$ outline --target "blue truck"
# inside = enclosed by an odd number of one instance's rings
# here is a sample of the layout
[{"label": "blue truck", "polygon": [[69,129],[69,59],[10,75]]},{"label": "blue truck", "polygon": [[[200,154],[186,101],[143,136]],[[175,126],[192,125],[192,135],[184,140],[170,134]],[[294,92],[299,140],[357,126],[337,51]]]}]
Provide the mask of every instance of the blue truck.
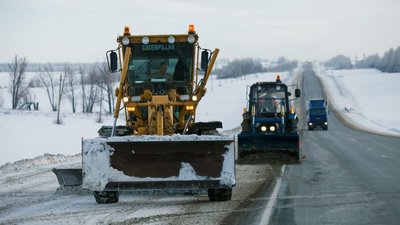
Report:
[{"label": "blue truck", "polygon": [[309,103],[307,111],[307,118],[308,130],[312,130],[315,128],[321,128],[324,130],[328,130],[328,112],[327,101],[324,99],[312,99],[308,101],[310,102]]}]

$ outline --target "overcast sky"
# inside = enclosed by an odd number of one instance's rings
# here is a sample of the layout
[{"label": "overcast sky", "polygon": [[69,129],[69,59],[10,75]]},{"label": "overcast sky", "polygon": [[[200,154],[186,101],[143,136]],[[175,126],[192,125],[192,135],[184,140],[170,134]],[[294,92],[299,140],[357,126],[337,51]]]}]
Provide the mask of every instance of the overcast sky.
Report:
[{"label": "overcast sky", "polygon": [[378,53],[381,57],[390,48],[400,46],[400,0],[394,0],[189,0],[153,0],[149,1],[127,0],[103,0],[97,1],[79,0],[0,0],[0,62],[10,62],[15,54],[25,57],[31,62],[103,62],[106,50],[116,48],[116,37],[123,32],[123,26],[129,25],[133,34],[175,34],[187,32],[188,24],[193,23],[200,38],[201,46],[207,48],[220,48],[220,58],[237,58],[252,57],[263,58],[271,60],[283,56],[289,59],[308,60],[327,60],[339,54],[343,54],[352,58]]}]

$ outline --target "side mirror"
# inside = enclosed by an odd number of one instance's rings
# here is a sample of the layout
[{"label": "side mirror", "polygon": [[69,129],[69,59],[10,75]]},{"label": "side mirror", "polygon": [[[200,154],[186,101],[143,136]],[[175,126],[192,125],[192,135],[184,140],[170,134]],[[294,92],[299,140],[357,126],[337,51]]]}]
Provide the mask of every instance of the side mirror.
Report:
[{"label": "side mirror", "polygon": [[295,89],[295,97],[298,98],[301,96],[301,92],[300,89]]},{"label": "side mirror", "polygon": [[209,60],[209,52],[207,50],[203,50],[205,51],[202,51],[201,56],[201,68],[202,70],[206,70],[208,66]]},{"label": "side mirror", "polygon": [[113,50],[109,50],[111,51],[107,51],[107,61],[109,69],[110,72],[113,73],[118,71],[118,58],[117,53]]}]

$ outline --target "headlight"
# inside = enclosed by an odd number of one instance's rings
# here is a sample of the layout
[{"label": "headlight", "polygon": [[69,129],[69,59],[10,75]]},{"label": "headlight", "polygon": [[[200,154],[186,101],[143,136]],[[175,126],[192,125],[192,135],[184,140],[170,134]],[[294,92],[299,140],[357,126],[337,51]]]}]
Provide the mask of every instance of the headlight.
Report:
[{"label": "headlight", "polygon": [[276,128],[274,127],[276,126],[270,126],[270,131],[273,132],[274,132]]},{"label": "headlight", "polygon": [[131,100],[136,102],[140,102],[141,98],[141,96],[132,96]]},{"label": "headlight", "polygon": [[142,43],[146,45],[149,44],[150,40],[149,41],[149,37],[146,36],[142,38]]},{"label": "headlight", "polygon": [[168,39],[168,43],[173,44],[175,42],[175,38],[173,36],[169,36]]},{"label": "headlight", "polygon": [[123,97],[123,102],[127,103],[129,101],[129,97]]},{"label": "headlight", "polygon": [[198,99],[196,95],[192,96],[192,101],[197,101]]},{"label": "headlight", "polygon": [[323,123],[326,125],[328,125],[328,122]]},{"label": "headlight", "polygon": [[188,106],[190,105],[186,106],[186,110],[190,111],[193,110],[194,110],[194,106]]},{"label": "headlight", "polygon": [[189,95],[180,95],[180,100],[184,101],[189,100]]},{"label": "headlight", "polygon": [[190,43],[194,43],[195,41],[195,37],[193,35],[189,35],[191,36],[188,36],[187,41]]},{"label": "headlight", "polygon": [[134,112],[135,111],[135,107],[127,107],[128,112]]},{"label": "headlight", "polygon": [[310,121],[309,125],[312,126],[313,125]]},{"label": "headlight", "polygon": [[262,126],[261,129],[262,132],[266,132],[267,131],[267,127],[266,126]]},{"label": "headlight", "polygon": [[124,45],[128,45],[130,43],[130,39],[128,37],[124,37],[122,40],[122,44]]}]

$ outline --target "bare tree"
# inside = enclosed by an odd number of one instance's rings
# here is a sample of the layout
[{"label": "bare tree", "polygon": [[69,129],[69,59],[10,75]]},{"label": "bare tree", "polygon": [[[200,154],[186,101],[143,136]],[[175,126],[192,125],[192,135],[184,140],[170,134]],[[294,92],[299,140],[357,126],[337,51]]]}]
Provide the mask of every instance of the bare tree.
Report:
[{"label": "bare tree", "polygon": [[112,114],[113,112],[114,100],[113,81],[116,81],[114,80],[112,75],[109,71],[106,61],[98,66],[99,74],[101,78],[99,84],[100,88],[106,92],[106,99],[108,106],[108,113]]},{"label": "bare tree", "polygon": [[93,66],[89,72],[88,76],[86,77],[86,81],[83,76],[82,74],[81,76],[81,80],[83,100],[83,104],[84,108],[83,107],[83,112],[90,113],[92,113],[95,104],[98,100],[98,91],[99,87],[97,81],[98,75],[95,68]]},{"label": "bare tree", "polygon": [[101,89],[100,100],[100,105],[99,116],[97,121],[98,123],[102,123],[103,122],[102,117],[102,112],[103,104],[102,106],[104,96],[103,95],[103,89]]},{"label": "bare tree", "polygon": [[56,91],[56,87],[57,83],[55,79],[54,78],[54,70],[51,64],[49,63],[40,69],[39,78],[42,84],[45,88],[48,96],[49,102],[54,112],[57,111],[56,98],[55,100]]},{"label": "bare tree", "polygon": [[66,70],[68,70],[69,67],[64,67],[64,76],[61,74],[60,73],[59,87],[58,92],[59,90],[58,97],[58,102],[57,119],[56,124],[62,124],[61,119],[60,121],[60,116],[61,102],[64,90],[65,78],[66,77],[65,74],[67,73]]},{"label": "bare tree", "polygon": [[10,79],[10,83],[9,87],[12,98],[12,109],[16,109],[20,101],[27,95],[28,95],[28,87],[25,83],[25,73],[28,63],[25,57],[19,59],[17,55],[16,55],[11,63],[8,64]]},{"label": "bare tree", "polygon": [[82,103],[82,112],[85,113],[86,105],[85,106],[86,102],[86,98],[85,77],[85,68],[81,65],[78,70],[80,72],[78,72],[80,76],[81,93]]},{"label": "bare tree", "polygon": [[75,113],[76,111],[76,98],[75,94],[76,78],[76,74],[74,74],[69,64],[65,64],[64,67],[64,73],[68,88],[68,96],[67,96],[71,103],[72,108],[72,112]]}]

